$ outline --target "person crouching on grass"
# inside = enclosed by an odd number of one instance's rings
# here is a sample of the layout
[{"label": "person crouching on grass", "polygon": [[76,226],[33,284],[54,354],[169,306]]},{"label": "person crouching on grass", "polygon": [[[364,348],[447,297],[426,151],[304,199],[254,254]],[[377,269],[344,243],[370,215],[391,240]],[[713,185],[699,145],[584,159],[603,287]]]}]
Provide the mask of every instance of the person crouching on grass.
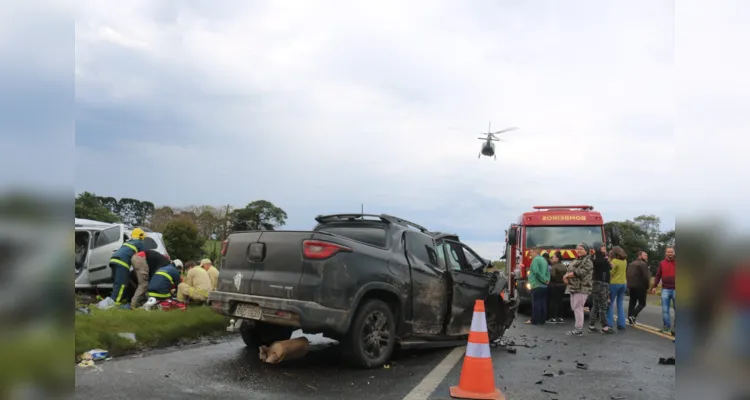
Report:
[{"label": "person crouching on grass", "polygon": [[149,282],[147,289],[147,295],[159,301],[165,300],[171,298],[171,293],[177,286],[180,282],[180,274],[179,270],[182,266],[181,260],[175,260],[174,262],[158,269]]},{"label": "person crouching on grass", "polygon": [[532,305],[532,318],[525,322],[526,324],[543,325],[545,322],[547,311],[547,286],[550,280],[549,265],[545,259],[539,253],[539,249],[535,248],[530,248],[529,253],[532,260],[529,272],[528,279],[531,287]]},{"label": "person crouching on grass", "polygon": [[211,280],[208,273],[205,269],[190,262],[185,265],[185,269],[187,272],[186,276],[183,282],[178,284],[177,291],[177,300],[183,302],[191,301],[194,302],[203,302],[207,300],[209,294],[212,290]]},{"label": "person crouching on grass", "polygon": [[576,247],[576,252],[577,258],[568,265],[567,272],[563,277],[564,283],[569,287],[571,307],[575,316],[575,324],[574,329],[568,332],[567,335],[578,336],[583,336],[584,314],[584,306],[587,298],[590,294],[592,290],[593,263],[589,255],[589,245],[582,243]]}]

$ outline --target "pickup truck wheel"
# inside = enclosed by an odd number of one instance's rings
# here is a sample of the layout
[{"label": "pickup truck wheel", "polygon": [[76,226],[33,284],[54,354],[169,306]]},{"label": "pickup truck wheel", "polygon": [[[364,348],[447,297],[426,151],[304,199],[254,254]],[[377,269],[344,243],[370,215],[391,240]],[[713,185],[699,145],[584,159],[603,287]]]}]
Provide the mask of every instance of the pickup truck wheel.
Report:
[{"label": "pickup truck wheel", "polygon": [[268,346],[274,342],[277,341],[289,339],[293,331],[292,329],[287,327],[256,322],[254,324],[247,321],[243,321],[240,330],[241,337],[246,345],[251,348],[256,349],[262,346]]},{"label": "pickup truck wheel", "polygon": [[490,343],[492,343],[501,338],[502,338],[505,332],[504,316],[494,310],[488,309],[486,314],[488,335]]},{"label": "pickup truck wheel", "polygon": [[357,366],[365,368],[378,368],[385,364],[390,358],[394,350],[396,341],[396,327],[395,318],[391,309],[385,302],[375,299],[367,300],[358,310],[349,331],[344,341],[344,355],[349,361]]}]

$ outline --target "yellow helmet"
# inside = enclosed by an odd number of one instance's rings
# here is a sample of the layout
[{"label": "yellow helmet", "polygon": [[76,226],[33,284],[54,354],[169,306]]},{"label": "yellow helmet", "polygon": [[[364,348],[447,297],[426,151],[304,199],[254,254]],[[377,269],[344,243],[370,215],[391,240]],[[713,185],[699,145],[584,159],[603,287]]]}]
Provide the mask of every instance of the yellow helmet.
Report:
[{"label": "yellow helmet", "polygon": [[131,234],[131,238],[134,239],[139,239],[141,240],[145,238],[146,236],[145,232],[142,229],[138,228],[134,228]]}]

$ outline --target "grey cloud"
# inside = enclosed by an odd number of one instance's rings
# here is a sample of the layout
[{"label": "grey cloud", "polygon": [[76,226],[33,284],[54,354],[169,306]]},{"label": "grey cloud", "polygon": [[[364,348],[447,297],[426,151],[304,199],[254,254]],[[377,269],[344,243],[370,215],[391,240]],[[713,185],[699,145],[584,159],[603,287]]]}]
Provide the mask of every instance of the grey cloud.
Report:
[{"label": "grey cloud", "polygon": [[[284,48],[286,34],[294,41],[316,33],[317,25],[334,20],[328,10],[303,18],[293,33],[249,36],[235,42],[278,43],[278,47],[256,58],[241,55],[226,65],[206,46],[204,59],[195,55],[199,27],[220,31],[225,24],[241,35],[235,15],[251,15],[247,10],[201,10],[207,3],[195,2],[188,11],[202,16],[190,26],[193,41],[169,42],[174,31],[161,32],[163,40],[147,41],[152,48],[138,51],[87,39],[81,44],[77,104],[78,131],[76,188],[118,197],[129,196],[171,205],[229,203],[237,207],[261,197],[273,201],[290,212],[289,228],[309,228],[314,214],[357,210],[363,201],[366,211],[395,213],[435,229],[453,231],[475,242],[501,240],[508,224],[538,200],[584,198],[605,212],[631,219],[642,207],[630,203],[640,195],[628,189],[638,184],[624,163],[615,167],[594,157],[596,161],[571,163],[564,149],[558,161],[551,150],[577,144],[595,127],[602,138],[625,143],[621,136],[647,130],[653,137],[666,131],[661,110],[631,112],[597,99],[614,55],[607,38],[590,37],[592,30],[609,22],[580,21],[583,9],[571,11],[577,18],[522,10],[456,11],[452,26],[447,19],[432,23],[417,18],[411,27],[380,25],[366,26],[356,19],[319,34],[326,38],[293,66],[295,53]],[[498,162],[475,158],[480,144],[474,136],[447,132],[450,125],[480,132],[488,119],[495,124],[523,122],[522,133],[499,147]],[[107,163],[112,152],[127,154],[128,164],[148,166],[148,178],[138,185],[123,188],[98,166]],[[185,4],[149,7],[144,16],[170,29],[187,28]],[[593,181],[614,173],[626,192],[621,197],[589,185],[572,185],[573,178],[584,177]],[[667,212],[656,197],[643,209]],[[564,27],[578,25],[581,29],[563,37]],[[247,28],[255,28],[265,16],[257,14]],[[237,48],[235,52],[251,54],[258,49]],[[446,8],[430,12],[445,19]],[[570,38],[589,39],[570,46]],[[591,130],[574,132],[582,123]],[[410,29],[420,34],[398,36]],[[116,28],[128,36],[127,25]],[[159,50],[159,43],[174,44]]]}]

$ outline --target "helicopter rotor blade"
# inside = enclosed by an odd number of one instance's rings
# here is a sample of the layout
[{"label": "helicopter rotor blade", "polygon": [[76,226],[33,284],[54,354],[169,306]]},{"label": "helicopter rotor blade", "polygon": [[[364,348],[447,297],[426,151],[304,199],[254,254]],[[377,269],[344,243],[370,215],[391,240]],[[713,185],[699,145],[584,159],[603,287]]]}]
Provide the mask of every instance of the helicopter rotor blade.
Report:
[{"label": "helicopter rotor blade", "polygon": [[501,134],[510,131],[518,129],[515,127],[509,127],[511,128],[506,128],[506,129],[490,133],[493,135]]}]

